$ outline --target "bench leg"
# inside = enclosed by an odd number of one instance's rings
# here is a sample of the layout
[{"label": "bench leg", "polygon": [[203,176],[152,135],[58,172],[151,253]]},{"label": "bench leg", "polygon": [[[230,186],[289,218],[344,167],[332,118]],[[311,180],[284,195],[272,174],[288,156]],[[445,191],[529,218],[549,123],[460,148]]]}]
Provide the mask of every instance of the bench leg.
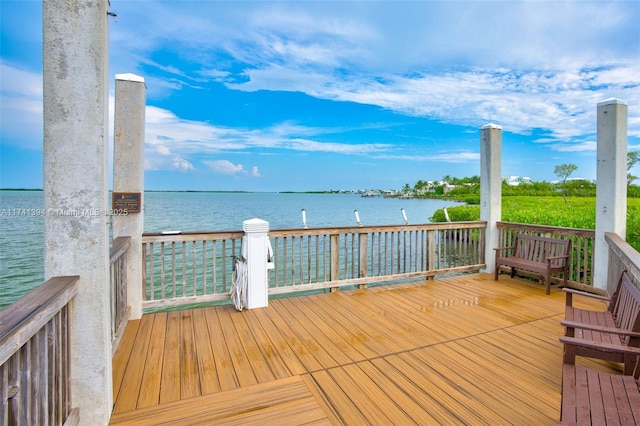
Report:
[{"label": "bench leg", "polygon": [[575,365],[576,351],[576,349],[574,345],[570,345],[565,343],[564,345],[563,358],[563,363],[566,364]]},{"label": "bench leg", "polygon": [[637,365],[640,361],[636,355],[629,354],[625,354],[624,356],[623,373],[625,375],[632,375],[636,372],[636,368],[640,368],[640,365]]},{"label": "bench leg", "polygon": [[546,295],[549,295],[550,293],[550,283],[551,275],[548,269],[545,275],[545,277]]}]

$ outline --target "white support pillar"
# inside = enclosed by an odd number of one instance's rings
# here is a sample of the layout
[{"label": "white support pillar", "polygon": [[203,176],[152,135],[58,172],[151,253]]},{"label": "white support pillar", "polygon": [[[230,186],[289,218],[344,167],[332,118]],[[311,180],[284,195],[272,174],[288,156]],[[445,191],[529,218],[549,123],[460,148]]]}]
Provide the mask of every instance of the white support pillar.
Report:
[{"label": "white support pillar", "polygon": [[146,87],[143,78],[132,74],[117,74],[115,84],[114,139],[114,150],[113,173],[114,178],[113,189],[114,193],[130,193],[139,195],[140,212],[123,215],[116,212],[113,218],[113,237],[127,236],[132,237],[126,260],[127,270],[127,301],[130,311],[129,319],[139,319],[142,315],[142,293],[141,289],[142,267],[142,236],[144,225],[142,209],[144,202],[144,154]]},{"label": "white support pillar", "polygon": [[243,222],[243,230],[246,234],[243,238],[243,250],[247,263],[248,288],[247,291],[247,309],[259,308],[268,306],[268,275],[267,271],[268,243],[268,237],[269,223],[260,219],[254,218]]},{"label": "white support pillar", "polygon": [[499,246],[497,222],[501,220],[501,192],[502,188],[501,159],[502,127],[494,124],[487,124],[481,128],[481,185],[480,200],[481,206],[480,219],[487,222],[487,226],[485,244],[485,262],[487,266],[486,272],[495,273],[495,253],[494,248]]},{"label": "white support pillar", "polygon": [[626,240],[627,186],[627,103],[617,99],[610,99],[597,104],[597,178],[596,201],[596,224],[593,273],[593,284],[596,289],[607,289],[608,264],[608,246],[604,237],[605,232],[613,232]]},{"label": "white support pillar", "polygon": [[43,1],[43,49],[44,167],[43,180],[45,216],[45,279],[63,275],[79,275],[79,292],[70,307],[71,395],[72,406],[79,408],[80,425],[107,425],[112,411],[112,352],[110,330],[110,314],[107,163],[108,121],[108,0],[81,2],[74,0]]}]

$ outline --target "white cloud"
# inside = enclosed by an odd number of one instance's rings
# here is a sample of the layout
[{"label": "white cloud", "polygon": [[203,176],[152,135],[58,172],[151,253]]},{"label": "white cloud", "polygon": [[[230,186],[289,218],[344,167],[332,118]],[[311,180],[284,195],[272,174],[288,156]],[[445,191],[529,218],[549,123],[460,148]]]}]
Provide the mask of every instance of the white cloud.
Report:
[{"label": "white cloud", "polygon": [[7,143],[30,149],[42,149],[43,108],[42,103],[42,75],[0,60],[0,132],[2,143]]},{"label": "white cloud", "polygon": [[213,161],[205,161],[204,163],[208,165],[214,172],[227,175],[244,174],[247,172],[244,169],[242,164],[234,164],[227,160],[217,160]]},{"label": "white cloud", "polygon": [[192,164],[188,161],[184,159],[177,156],[172,159],[172,164],[173,168],[184,172],[193,170],[194,168]]},{"label": "white cloud", "polygon": [[595,152],[597,149],[597,143],[594,141],[587,141],[583,142],[570,144],[554,144],[550,146],[552,150],[560,152]]},{"label": "white cloud", "polygon": [[455,163],[478,162],[480,159],[480,154],[476,152],[464,151],[459,151],[457,152],[445,152],[429,155],[383,155],[375,156],[375,158],[388,159],[397,159],[409,161],[430,161],[448,163]]},{"label": "white cloud", "polygon": [[[611,94],[632,103],[640,103],[640,76],[632,66],[610,67],[602,72],[591,70],[531,70],[527,71],[478,69],[469,71],[455,71],[439,74],[420,74],[409,76],[387,76],[383,79],[372,76],[344,80],[332,75],[307,74],[301,71],[281,70],[277,68],[249,71],[251,82],[227,85],[240,90],[280,90],[301,91],[320,98],[377,105],[403,114],[433,118],[446,123],[471,126],[481,126],[491,120],[500,123],[506,131],[528,135],[533,129],[548,129],[555,139],[566,140],[594,132],[595,104]],[[631,109],[629,120],[632,125],[640,120],[640,111]],[[604,85],[608,90],[597,90]]]},{"label": "white cloud", "polygon": [[257,166],[253,166],[252,169],[252,176],[256,177],[260,177],[261,175],[259,171]]},{"label": "white cloud", "polygon": [[[445,123],[478,127],[490,121],[500,123],[505,131],[527,135],[539,128],[556,141],[573,141],[595,133],[595,103],[613,96],[640,105],[640,60],[638,56],[640,2],[526,2],[290,2],[258,2],[250,3],[202,2],[180,4],[147,1],[122,3],[126,12],[115,30],[113,49],[123,53],[113,60],[138,58],[137,63],[157,70],[149,73],[149,86],[157,90],[176,90],[199,83],[201,78],[225,82],[228,88],[244,91],[279,91],[302,92],[318,98],[375,105],[406,115],[426,117]],[[228,138],[206,136],[207,127],[180,121],[179,126],[189,130],[182,136],[170,136],[178,143],[192,133],[190,147],[206,150],[249,146],[278,147],[283,138],[259,128],[254,135],[242,130]],[[320,145],[307,142],[311,135],[290,133],[289,149],[315,149]],[[163,49],[191,63],[184,68],[196,68],[191,75],[155,53]],[[640,137],[640,110],[629,107],[629,136]],[[328,150],[339,149],[337,145],[325,144]],[[206,147],[196,142],[206,140]]]},{"label": "white cloud", "polygon": [[[290,121],[279,123],[265,128],[249,129],[215,126],[208,123],[182,119],[170,111],[158,107],[146,106],[146,135],[147,155],[179,155],[183,158],[188,158],[193,155],[212,154],[223,152],[239,152],[251,149],[265,149],[310,152],[322,152],[352,155],[363,155],[390,151],[397,148],[390,144],[372,143],[355,145],[347,143],[318,141],[311,138],[330,132],[338,131],[341,129],[302,126]],[[150,161],[157,168],[161,164],[170,164],[160,161]]]}]

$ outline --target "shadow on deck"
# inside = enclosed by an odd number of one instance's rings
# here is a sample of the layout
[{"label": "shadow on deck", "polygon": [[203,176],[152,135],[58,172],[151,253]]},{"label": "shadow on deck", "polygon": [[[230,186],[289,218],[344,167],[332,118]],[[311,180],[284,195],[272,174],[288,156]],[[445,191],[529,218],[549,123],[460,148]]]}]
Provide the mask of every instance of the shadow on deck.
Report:
[{"label": "shadow on deck", "polygon": [[[563,334],[564,293],[556,288],[546,297],[542,286],[502,275],[497,283],[490,274],[473,274],[399,285],[270,300],[268,308],[237,312],[231,305],[152,314],[129,323],[114,360],[114,407],[111,424],[304,424],[552,424],[560,419],[562,347],[557,338]],[[617,365],[605,363],[604,368],[619,370]],[[578,360],[583,366],[600,361]],[[604,309],[604,305],[591,305],[591,309]]]}]

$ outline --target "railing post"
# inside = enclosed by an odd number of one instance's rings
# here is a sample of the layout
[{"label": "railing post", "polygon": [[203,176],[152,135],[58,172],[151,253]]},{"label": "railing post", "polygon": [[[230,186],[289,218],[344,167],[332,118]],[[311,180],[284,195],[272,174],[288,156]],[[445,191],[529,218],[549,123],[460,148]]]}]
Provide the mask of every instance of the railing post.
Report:
[{"label": "railing post", "polygon": [[[330,277],[331,281],[335,281],[340,280],[340,264],[339,241],[339,234],[330,234]],[[338,290],[337,286],[330,289],[332,292]]]},{"label": "railing post", "polygon": [[[368,242],[368,233],[360,233],[358,240],[358,251],[359,255],[358,264],[358,277],[362,278],[366,277],[368,273],[367,266]],[[368,284],[361,284],[356,287],[361,288],[366,288]]]},{"label": "railing post", "polygon": [[[427,244],[428,248],[427,269],[429,271],[434,271],[436,268],[435,263],[437,255],[436,250],[436,244],[435,231],[430,229],[427,233]],[[430,277],[433,279],[434,275]]]},{"label": "railing post", "polygon": [[612,232],[618,234],[623,240],[626,236],[627,193],[627,104],[623,101],[616,99],[610,99],[597,104],[597,176],[596,199],[596,230],[595,234],[593,284],[595,288],[607,289],[608,263],[608,246],[605,240],[605,233]]},{"label": "railing post", "polygon": [[124,236],[131,236],[130,246],[126,254],[127,296],[127,304],[130,310],[130,319],[139,319],[142,315],[142,259],[143,207],[144,173],[145,106],[146,100],[146,88],[143,78],[132,74],[116,74],[115,91],[113,183],[114,199],[120,193],[137,194],[139,211],[127,211],[125,215],[115,210],[113,218],[113,238]]},{"label": "railing post", "polygon": [[264,307],[268,306],[268,275],[267,271],[268,243],[268,237],[269,223],[260,219],[254,218],[243,222],[243,230],[246,234],[243,238],[243,250],[247,263],[248,288],[247,291],[247,309]]},{"label": "railing post", "polygon": [[494,124],[487,124],[481,128],[481,194],[480,198],[481,208],[480,219],[487,222],[485,245],[486,272],[491,273],[495,272],[495,252],[493,249],[499,245],[499,235],[497,227],[497,222],[501,220],[501,191],[502,187],[501,164],[501,136],[502,128]]}]

